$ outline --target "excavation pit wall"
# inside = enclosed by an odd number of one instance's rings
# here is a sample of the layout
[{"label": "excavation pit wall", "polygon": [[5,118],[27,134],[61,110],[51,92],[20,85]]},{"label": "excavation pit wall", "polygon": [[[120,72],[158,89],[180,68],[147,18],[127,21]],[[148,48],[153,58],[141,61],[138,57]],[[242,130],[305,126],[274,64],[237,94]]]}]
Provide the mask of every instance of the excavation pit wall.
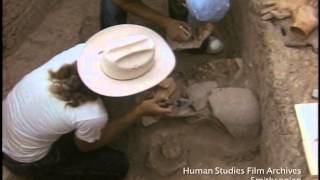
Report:
[{"label": "excavation pit wall", "polygon": [[[305,48],[295,49],[284,46],[284,36],[281,32],[281,29],[287,30],[287,25],[274,22],[263,22],[260,18],[259,14],[261,7],[261,1],[257,0],[252,0],[244,2],[240,0],[234,0],[232,3],[231,14],[232,12],[234,30],[239,40],[240,53],[246,67],[247,78],[250,76],[251,88],[258,96],[260,104],[261,123],[262,127],[260,142],[260,166],[263,168],[280,168],[301,169],[301,177],[310,178],[303,149],[298,123],[294,110],[294,104],[316,102],[310,98],[313,88],[317,88],[318,70],[318,54],[314,53],[311,48]],[[274,175],[274,177],[279,177],[279,175]]]},{"label": "excavation pit wall", "polygon": [[13,0],[4,0],[3,3],[3,17],[4,47],[4,56],[7,56],[14,52],[14,49],[18,47],[24,41],[26,36],[30,34],[39,24],[44,18],[46,13],[57,4],[58,0],[54,0],[46,2],[39,0],[19,0],[21,1]]}]

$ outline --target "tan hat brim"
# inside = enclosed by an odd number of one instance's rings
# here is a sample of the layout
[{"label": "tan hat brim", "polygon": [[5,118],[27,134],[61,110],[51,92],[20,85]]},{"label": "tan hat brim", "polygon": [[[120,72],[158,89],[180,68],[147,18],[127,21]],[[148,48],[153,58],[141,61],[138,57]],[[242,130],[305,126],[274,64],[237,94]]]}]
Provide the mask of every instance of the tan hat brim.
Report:
[{"label": "tan hat brim", "polygon": [[[116,97],[129,96],[146,90],[158,84],[171,73],[175,66],[175,57],[171,49],[162,37],[153,31],[145,27],[131,24],[123,24],[110,27],[98,32],[89,39],[86,43],[86,45],[77,62],[78,72],[82,81],[83,81],[88,88],[97,93],[105,96]],[[144,34],[152,38],[155,44],[155,63],[151,70],[142,76],[131,80],[119,80],[113,79],[103,73],[99,65],[99,61],[101,57],[99,54],[105,46],[106,42],[107,42],[118,37],[128,36],[134,34]]]}]

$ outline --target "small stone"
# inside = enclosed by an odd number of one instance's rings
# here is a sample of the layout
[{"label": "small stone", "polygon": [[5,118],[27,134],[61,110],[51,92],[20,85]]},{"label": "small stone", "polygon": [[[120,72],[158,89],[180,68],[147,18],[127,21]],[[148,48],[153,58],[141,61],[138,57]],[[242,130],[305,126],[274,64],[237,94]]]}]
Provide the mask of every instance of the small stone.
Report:
[{"label": "small stone", "polygon": [[223,49],[223,44],[220,40],[213,36],[211,36],[210,35],[209,40],[207,51],[209,53],[215,54],[221,52]]},{"label": "small stone", "polygon": [[159,118],[154,117],[150,116],[143,116],[141,122],[144,127],[147,127],[152,125],[158,122],[159,122]]},{"label": "small stone", "polygon": [[312,97],[318,99],[319,94],[318,89],[314,89],[312,93]]},{"label": "small stone", "polygon": [[208,65],[210,66],[211,70],[215,70],[216,68],[214,64],[215,63],[209,63]]}]

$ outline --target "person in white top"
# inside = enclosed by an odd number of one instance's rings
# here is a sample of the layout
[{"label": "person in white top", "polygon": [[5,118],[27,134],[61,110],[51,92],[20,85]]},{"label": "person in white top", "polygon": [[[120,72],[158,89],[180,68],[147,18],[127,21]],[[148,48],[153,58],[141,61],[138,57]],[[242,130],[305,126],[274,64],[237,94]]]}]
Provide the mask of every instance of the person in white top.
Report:
[{"label": "person in white top", "polygon": [[136,105],[119,118],[108,120],[108,109],[103,102],[106,96],[116,100],[140,93],[158,85],[171,73],[175,66],[175,56],[164,40],[156,32],[141,26],[124,24],[105,29],[92,36],[86,43],[77,45],[57,55],[47,62],[26,75],[9,93],[3,101],[2,141],[3,163],[10,170],[18,175],[40,179],[114,179],[124,179],[129,167],[128,161],[124,153],[113,149],[107,146],[126,129],[140,121],[142,115],[161,115],[171,112],[172,106],[163,106],[161,98],[149,98]]}]

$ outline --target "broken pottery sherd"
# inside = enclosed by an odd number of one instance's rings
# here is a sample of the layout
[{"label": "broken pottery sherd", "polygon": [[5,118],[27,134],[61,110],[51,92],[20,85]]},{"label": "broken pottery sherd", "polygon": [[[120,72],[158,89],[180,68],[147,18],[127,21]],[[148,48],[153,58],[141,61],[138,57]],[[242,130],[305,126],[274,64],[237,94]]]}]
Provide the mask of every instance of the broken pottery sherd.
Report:
[{"label": "broken pottery sherd", "polygon": [[312,93],[312,97],[318,99],[319,95],[318,89],[314,89]]},{"label": "broken pottery sherd", "polygon": [[144,127],[147,127],[152,125],[158,122],[159,122],[159,117],[147,116],[143,116],[141,122]]},{"label": "broken pottery sherd", "polygon": [[302,36],[300,37],[305,37],[309,36],[312,31],[318,26],[318,19],[316,14],[318,8],[317,8],[310,6],[302,6],[297,9],[297,10],[293,15],[293,23],[290,28],[291,31],[297,35]]},{"label": "broken pottery sherd", "polygon": [[248,89],[242,88],[235,88],[217,88],[212,90],[209,99],[210,106],[212,110],[213,116],[219,119],[233,137],[237,138],[252,138],[256,137],[259,133],[260,128],[259,115],[259,104],[256,98],[252,92]]},{"label": "broken pottery sherd", "polygon": [[238,69],[234,75],[230,83],[231,84],[233,84],[240,79],[241,75],[242,77],[244,73],[244,64],[242,59],[237,57],[237,58],[232,59],[236,62],[236,63],[238,67]]},{"label": "broken pottery sherd", "polygon": [[187,152],[183,145],[182,141],[178,135],[169,135],[167,136],[162,136],[159,141],[159,139],[154,141],[154,142],[151,146],[148,156],[146,164],[147,168],[148,167],[157,173],[162,176],[168,176],[173,174],[178,170],[186,166],[187,166]]},{"label": "broken pottery sherd", "polygon": [[208,102],[208,97],[212,89],[214,89],[218,87],[218,84],[214,81],[206,81],[202,82],[193,84],[188,87],[187,86],[186,92],[189,99],[193,101],[193,103],[192,105],[196,111],[197,111],[201,110],[205,108]]}]

